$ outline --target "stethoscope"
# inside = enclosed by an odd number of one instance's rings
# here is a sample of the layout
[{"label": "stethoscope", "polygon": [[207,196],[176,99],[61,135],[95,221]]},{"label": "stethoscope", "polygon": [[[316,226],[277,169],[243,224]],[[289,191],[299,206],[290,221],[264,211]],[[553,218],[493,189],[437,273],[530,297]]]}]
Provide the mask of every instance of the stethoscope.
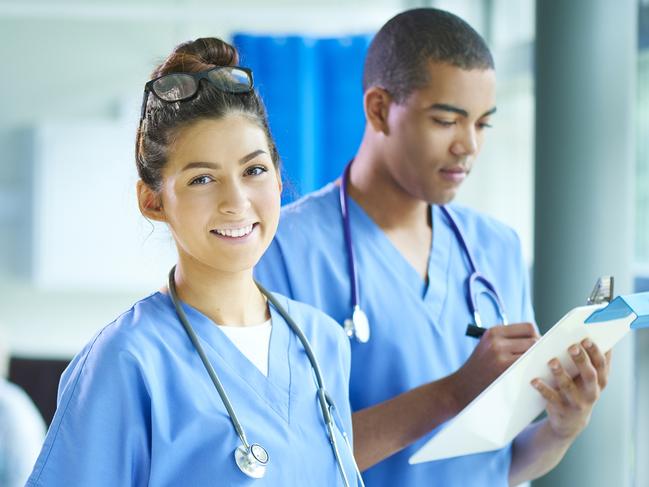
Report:
[{"label": "stethoscope", "polygon": [[[461,246],[467,258],[470,270],[467,280],[467,305],[473,317],[473,322],[467,326],[466,335],[479,339],[486,330],[482,325],[482,320],[478,307],[478,298],[482,295],[486,295],[494,304],[503,325],[508,325],[508,320],[501,299],[494,285],[477,270],[473,256],[464,238],[459,226],[453,217],[450,210],[442,205],[440,209],[446,217],[457,240]],[[348,272],[351,288],[352,316],[344,321],[343,326],[348,336],[362,343],[366,343],[370,337],[370,328],[367,316],[360,307],[358,276],[355,269],[355,261],[350,221],[348,186],[352,161],[350,161],[344,170],[339,190],[339,194],[344,234],[345,246],[348,259]],[[476,291],[476,287],[479,283],[483,286],[481,291]]]},{"label": "stethoscope", "polygon": [[[243,427],[239,421],[229,398],[186,316],[177,296],[174,276],[176,267],[174,266],[169,273],[168,280],[169,293],[179,319],[201,359],[226,409],[239,438],[241,443],[234,451],[235,462],[243,474],[255,479],[263,478],[270,460],[267,450],[258,443],[249,443]],[[341,421],[332,398],[325,389],[320,367],[306,338],[301,330],[277,299],[257,282],[256,284],[260,291],[275,308],[288,324],[302,344],[314,373],[317,387],[317,394],[330,443],[332,447],[335,459],[345,487],[350,486],[343,464],[334,430],[335,421],[332,413],[337,415],[339,422]],[[353,455],[353,450],[345,431],[339,426],[340,432],[344,439],[353,462],[359,486],[365,486]]]}]

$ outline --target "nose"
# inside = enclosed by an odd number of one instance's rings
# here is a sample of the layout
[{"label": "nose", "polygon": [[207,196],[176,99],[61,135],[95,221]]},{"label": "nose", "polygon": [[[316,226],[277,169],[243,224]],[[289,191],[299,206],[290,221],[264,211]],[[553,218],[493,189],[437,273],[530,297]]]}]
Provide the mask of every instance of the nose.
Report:
[{"label": "nose", "polygon": [[251,204],[245,188],[237,181],[224,181],[220,189],[219,194],[220,197],[218,205],[218,210],[222,213],[228,215],[238,215],[243,213],[250,208]]},{"label": "nose", "polygon": [[456,137],[451,147],[451,152],[457,156],[472,156],[476,154],[479,147],[478,135],[474,126],[468,126],[457,132]]}]

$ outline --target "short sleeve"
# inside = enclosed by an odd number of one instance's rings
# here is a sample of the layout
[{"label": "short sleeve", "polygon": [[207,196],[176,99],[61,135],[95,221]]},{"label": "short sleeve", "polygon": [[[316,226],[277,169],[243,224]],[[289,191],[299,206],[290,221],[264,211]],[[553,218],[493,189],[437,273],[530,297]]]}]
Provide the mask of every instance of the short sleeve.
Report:
[{"label": "short sleeve", "polygon": [[107,336],[106,329],[70,364],[60,383],[58,407],[44,444],[27,486],[57,486],[90,485],[95,487],[148,485],[150,459],[150,399],[142,368],[132,353],[120,345],[119,341]]}]

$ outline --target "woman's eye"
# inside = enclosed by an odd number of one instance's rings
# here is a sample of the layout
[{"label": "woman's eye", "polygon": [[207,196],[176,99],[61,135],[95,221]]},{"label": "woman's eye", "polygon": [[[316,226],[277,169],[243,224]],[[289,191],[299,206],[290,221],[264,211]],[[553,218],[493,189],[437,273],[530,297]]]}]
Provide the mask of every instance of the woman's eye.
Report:
[{"label": "woman's eye", "polygon": [[268,171],[268,169],[263,166],[253,166],[245,170],[245,175],[253,176],[257,176],[262,174]]},{"label": "woman's eye", "polygon": [[213,180],[214,179],[209,176],[205,175],[203,175],[192,179],[189,184],[192,185],[202,185],[207,184]]}]

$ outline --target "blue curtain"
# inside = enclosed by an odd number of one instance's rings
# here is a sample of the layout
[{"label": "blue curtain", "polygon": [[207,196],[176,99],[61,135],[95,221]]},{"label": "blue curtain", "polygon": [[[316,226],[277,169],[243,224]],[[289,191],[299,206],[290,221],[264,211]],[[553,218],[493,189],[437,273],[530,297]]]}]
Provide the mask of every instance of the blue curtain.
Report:
[{"label": "blue curtain", "polygon": [[272,133],[277,143],[282,163],[286,190],[282,202],[288,202],[337,178],[358,147],[362,137],[364,122],[362,103],[362,72],[365,53],[371,39],[371,35],[359,35],[331,38],[319,38],[296,36],[275,37],[241,33],[234,36],[234,43],[240,53],[240,64],[253,70],[256,87],[265,101]]}]

